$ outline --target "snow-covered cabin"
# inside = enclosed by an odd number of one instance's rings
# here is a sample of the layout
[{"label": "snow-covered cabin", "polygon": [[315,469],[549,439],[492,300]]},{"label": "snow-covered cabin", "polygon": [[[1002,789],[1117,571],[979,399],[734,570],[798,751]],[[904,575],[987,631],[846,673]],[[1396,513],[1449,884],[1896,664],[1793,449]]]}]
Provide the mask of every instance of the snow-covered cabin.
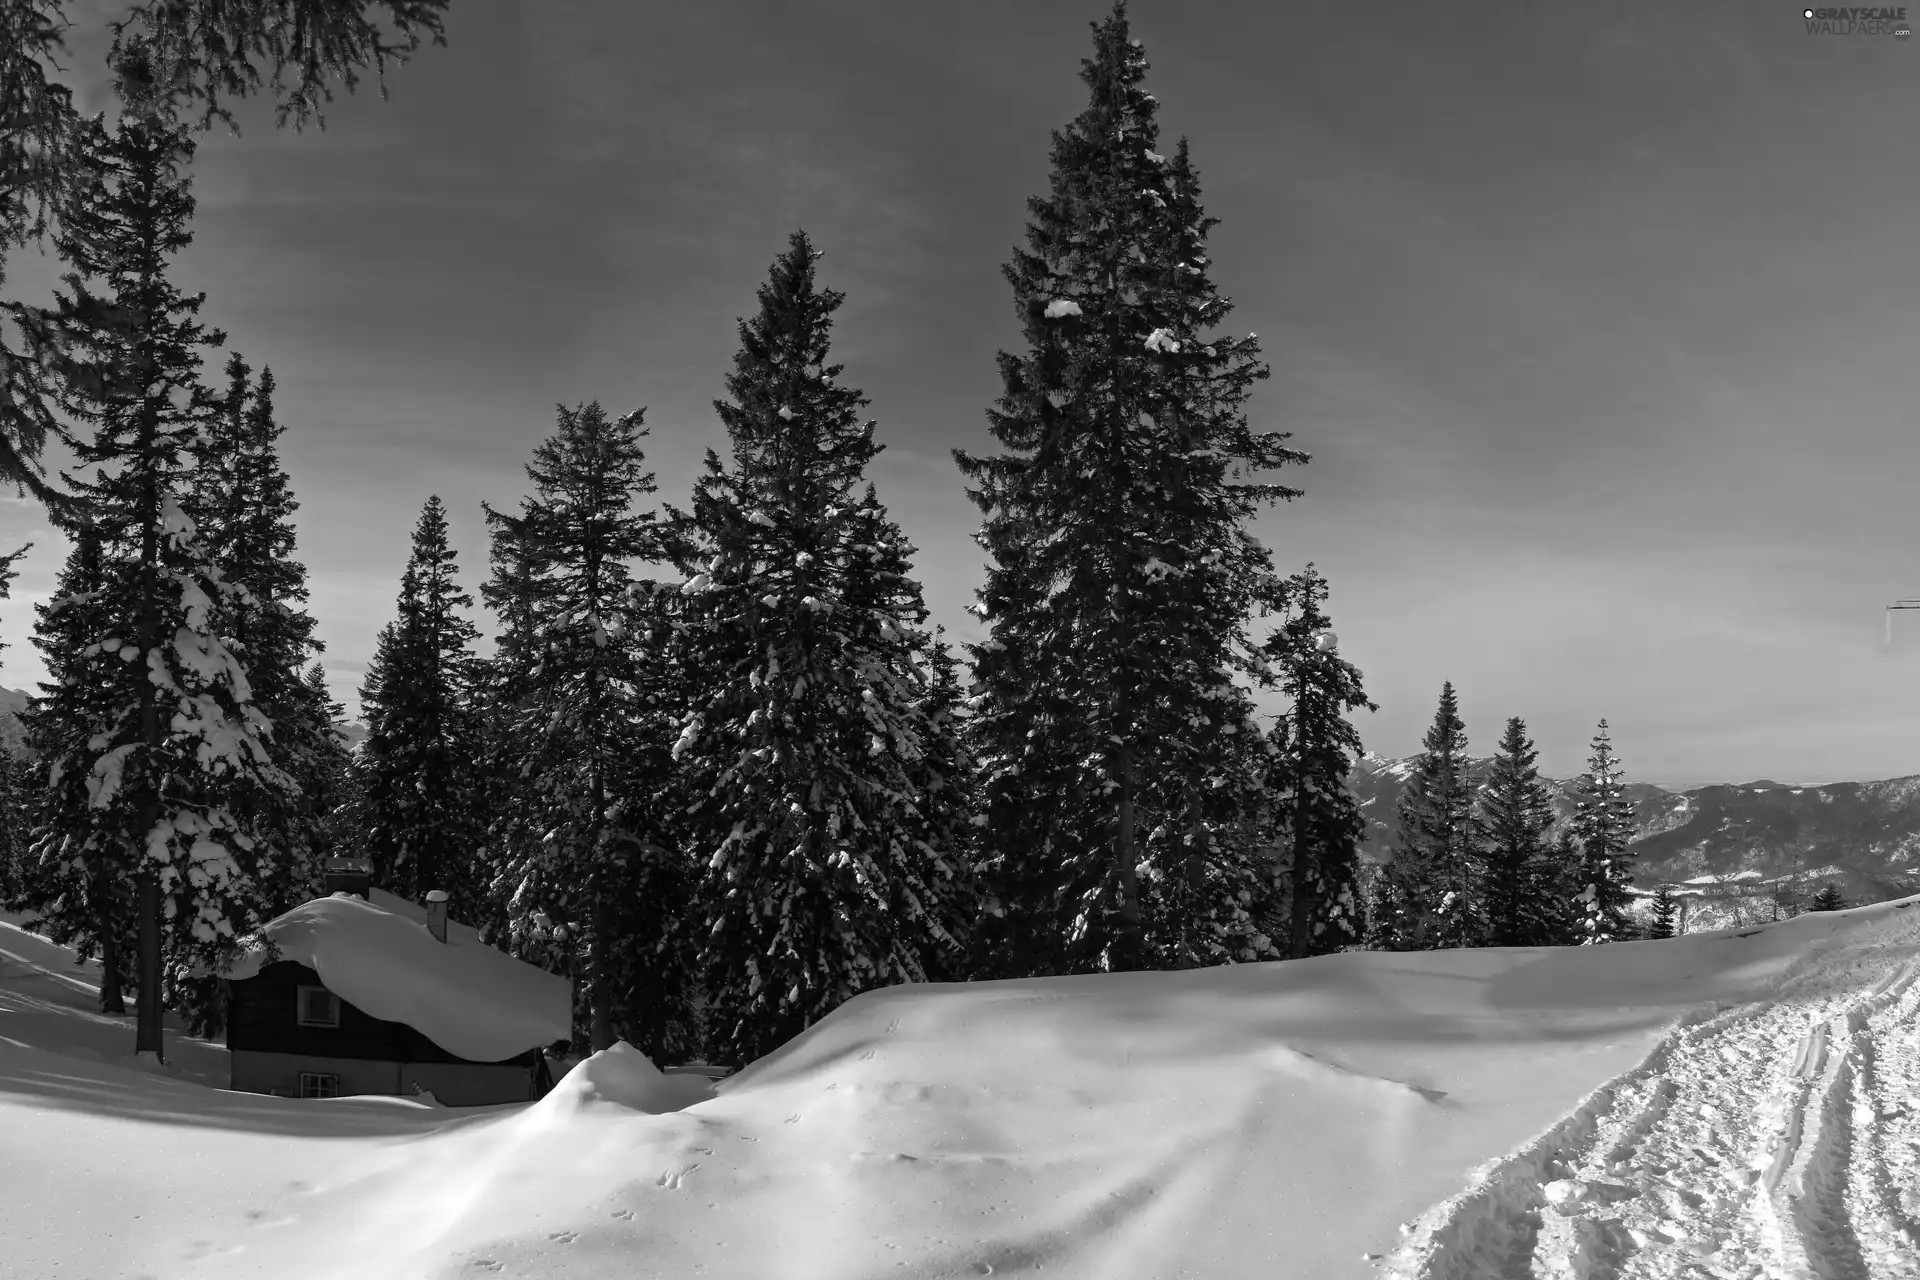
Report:
[{"label": "snow-covered cabin", "polygon": [[[484,945],[471,927],[445,919],[444,895],[431,893],[429,909],[370,886],[359,896],[343,891],[305,903],[266,924],[224,973],[231,986],[227,1036],[233,1090],[302,1098],[378,1094],[410,1096],[425,1090],[450,1107],[536,1100],[551,1083],[542,1048],[571,1036],[571,982]],[[270,962],[261,934],[274,940],[281,958]]]}]

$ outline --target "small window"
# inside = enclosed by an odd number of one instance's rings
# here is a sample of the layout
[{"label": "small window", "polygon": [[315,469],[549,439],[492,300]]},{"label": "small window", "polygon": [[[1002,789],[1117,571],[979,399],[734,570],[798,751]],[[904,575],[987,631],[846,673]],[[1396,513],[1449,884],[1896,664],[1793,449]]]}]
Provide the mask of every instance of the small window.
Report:
[{"label": "small window", "polygon": [[300,1026],[338,1027],[340,1023],[340,1010],[338,997],[322,987],[301,986],[297,988],[297,1019]]},{"label": "small window", "polygon": [[305,1098],[337,1098],[339,1094],[339,1076],[332,1074],[301,1072],[300,1077],[300,1097]]}]

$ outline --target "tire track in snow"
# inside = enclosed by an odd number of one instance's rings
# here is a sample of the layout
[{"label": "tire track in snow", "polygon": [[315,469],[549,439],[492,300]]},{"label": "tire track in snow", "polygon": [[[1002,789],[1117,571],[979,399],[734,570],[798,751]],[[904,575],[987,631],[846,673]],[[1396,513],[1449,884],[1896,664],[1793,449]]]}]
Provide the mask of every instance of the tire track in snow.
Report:
[{"label": "tire track in snow", "polygon": [[[1581,1278],[1615,1273],[1637,1244],[1618,1222],[1596,1210],[1636,1193],[1629,1184],[1601,1176],[1629,1163],[1650,1134],[1669,1119],[1678,1092],[1670,1075],[1662,1074],[1639,1084],[1623,1099],[1629,1105],[1618,1107],[1602,1121],[1586,1159],[1575,1165],[1564,1158],[1553,1171],[1559,1176],[1543,1189],[1547,1205],[1531,1256],[1511,1273],[1519,1277]],[[1701,1028],[1704,1035],[1734,1019],[1717,1019]],[[1671,1070],[1671,1053],[1664,1065]]]},{"label": "tire track in snow", "polygon": [[1856,1089],[1862,1061],[1870,1055],[1870,1017],[1898,1005],[1913,985],[1916,971],[1912,962],[1885,978],[1829,1022],[1809,1029],[1795,1068],[1795,1094],[1781,1140],[1762,1179],[1753,1207],[1776,1272],[1794,1280],[1867,1280],[1887,1273],[1869,1267],[1861,1235],[1877,1241],[1886,1237],[1889,1224],[1873,1200],[1856,1193],[1856,1149],[1864,1156],[1871,1151],[1875,1116],[1858,1114]]},{"label": "tire track in snow", "polygon": [[1913,1161],[1916,1152],[1915,1113],[1920,1107],[1920,982],[1911,982],[1898,1001],[1869,1015],[1864,1033],[1858,1036],[1854,1088],[1848,1119],[1855,1136],[1856,1156],[1849,1171],[1846,1190],[1853,1219],[1858,1225],[1867,1273],[1895,1280],[1920,1280],[1920,1225],[1913,1201],[1920,1187]]},{"label": "tire track in snow", "polygon": [[1782,1043],[1793,1044],[1809,1003],[1820,1017],[1842,1003],[1858,982],[1843,979],[1814,957],[1771,995],[1671,1036],[1659,1079],[1648,1084],[1649,1102],[1634,1110],[1620,1110],[1602,1121],[1606,1139],[1587,1148],[1546,1191],[1549,1205],[1534,1255],[1514,1276],[1575,1280],[1691,1274],[1746,1276],[1749,1247],[1723,1254],[1756,1172],[1742,1155],[1767,1144],[1771,1113],[1750,1103],[1774,1090]]},{"label": "tire track in snow", "polygon": [[[1886,927],[1880,924],[1830,950],[1809,952],[1754,1001],[1725,1012],[1694,1010],[1636,1067],[1606,1084],[1533,1143],[1478,1170],[1466,1190],[1421,1215],[1386,1265],[1391,1280],[1616,1280],[1801,1276],[1822,1280],[1910,1280],[1908,1271],[1879,1268],[1888,1223],[1903,1236],[1897,1248],[1910,1252],[1912,1215],[1863,1214],[1850,1182],[1854,1147],[1875,1150],[1876,1128],[1853,1120],[1856,1080],[1875,1063],[1875,1035],[1889,1036],[1879,1090],[1891,1098],[1920,1080],[1920,1034],[1912,1027],[1913,965],[1890,972]],[[1885,1187],[1907,1186],[1920,1163],[1920,1145],[1884,1145]],[[1903,1111],[1909,1137],[1920,1137],[1920,1098]]]},{"label": "tire track in snow", "polygon": [[1770,1006],[1757,1003],[1726,1010],[1710,1005],[1690,1010],[1636,1067],[1597,1088],[1568,1115],[1526,1146],[1477,1170],[1464,1191],[1427,1211],[1406,1228],[1408,1238],[1384,1263],[1388,1280],[1520,1280],[1538,1275],[1611,1276],[1624,1239],[1602,1229],[1563,1228],[1548,1210],[1568,1211],[1569,1204],[1585,1199],[1586,1184],[1568,1176],[1588,1164],[1593,1151],[1613,1149],[1650,1132],[1672,1104],[1671,1092],[1660,1083],[1671,1073],[1673,1056],[1690,1042],[1760,1018]]}]

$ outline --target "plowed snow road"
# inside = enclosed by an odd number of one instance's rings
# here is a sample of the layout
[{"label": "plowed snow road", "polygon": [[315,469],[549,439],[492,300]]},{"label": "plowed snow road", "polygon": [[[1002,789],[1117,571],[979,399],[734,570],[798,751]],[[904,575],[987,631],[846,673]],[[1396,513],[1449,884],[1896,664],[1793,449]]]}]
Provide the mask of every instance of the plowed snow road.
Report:
[{"label": "plowed snow road", "polygon": [[1482,1170],[1471,1187],[1421,1216],[1385,1267],[1393,1280],[1754,1280],[1920,1280],[1920,910],[1906,910],[1817,946],[1752,1003],[1694,1011],[1638,1067],[1607,1083],[1540,1139]]}]

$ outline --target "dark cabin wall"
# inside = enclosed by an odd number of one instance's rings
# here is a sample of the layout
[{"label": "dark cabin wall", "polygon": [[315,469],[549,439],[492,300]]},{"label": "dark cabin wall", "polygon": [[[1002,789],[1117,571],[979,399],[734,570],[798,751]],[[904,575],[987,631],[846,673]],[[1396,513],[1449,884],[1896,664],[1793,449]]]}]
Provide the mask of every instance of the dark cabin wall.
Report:
[{"label": "dark cabin wall", "polygon": [[[280,961],[263,967],[256,977],[232,982],[227,1037],[228,1049],[425,1064],[456,1064],[470,1061],[448,1053],[411,1026],[373,1018],[342,998],[339,1028],[300,1026],[297,1015],[297,988],[303,985],[325,986],[312,968],[294,961]],[[537,1059],[537,1049],[503,1061],[531,1067]]]}]

